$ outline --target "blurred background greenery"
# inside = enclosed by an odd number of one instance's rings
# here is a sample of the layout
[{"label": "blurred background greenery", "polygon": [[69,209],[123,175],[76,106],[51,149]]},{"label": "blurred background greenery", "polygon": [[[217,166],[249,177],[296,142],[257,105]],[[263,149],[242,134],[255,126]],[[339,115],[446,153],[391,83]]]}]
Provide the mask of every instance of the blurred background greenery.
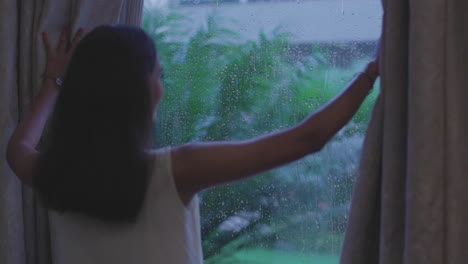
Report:
[{"label": "blurred background greenery", "polygon": [[[208,17],[206,26],[189,35],[183,28],[187,18],[171,10],[152,9],[145,9],[143,26],[155,41],[164,73],[165,94],[160,106],[155,131],[158,146],[176,145],[189,142],[244,139],[294,125],[335,96],[371,58],[376,43],[348,43],[296,45],[292,44],[288,33],[279,31],[261,33],[258,41],[241,41],[237,33],[224,26],[227,22],[214,15]],[[322,151],[286,166],[247,180],[210,189],[200,193],[201,206],[203,246],[206,263],[337,263],[347,219],[352,187],[355,180],[363,137],[372,106],[378,93],[378,86],[368,97],[350,123],[338,133]]]}]

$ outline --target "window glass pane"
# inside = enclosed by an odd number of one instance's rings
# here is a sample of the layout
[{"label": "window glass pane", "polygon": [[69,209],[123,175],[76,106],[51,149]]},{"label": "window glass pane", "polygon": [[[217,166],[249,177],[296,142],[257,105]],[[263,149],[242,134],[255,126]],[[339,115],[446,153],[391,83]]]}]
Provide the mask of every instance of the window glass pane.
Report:
[{"label": "window glass pane", "polygon": [[[144,27],[156,41],[159,54],[165,73],[165,94],[160,107],[155,132],[159,146],[176,145],[189,142],[240,139],[248,138],[294,125],[336,95],[371,58],[380,32],[382,11],[378,0],[274,0],[270,1],[232,0],[162,0],[146,2]],[[356,176],[363,137],[371,109],[380,88],[375,87],[351,122],[343,128],[321,152],[247,180],[210,189],[200,193],[203,245],[206,263],[337,263],[346,225],[352,189]]]}]

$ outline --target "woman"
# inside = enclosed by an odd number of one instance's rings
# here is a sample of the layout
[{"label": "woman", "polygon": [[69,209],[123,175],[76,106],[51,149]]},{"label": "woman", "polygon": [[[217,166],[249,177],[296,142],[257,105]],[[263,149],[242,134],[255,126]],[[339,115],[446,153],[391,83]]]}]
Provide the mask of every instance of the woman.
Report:
[{"label": "woman", "polygon": [[[151,125],[163,92],[160,78],[162,71],[153,42],[141,29],[125,26],[100,26],[81,39],[82,29],[76,33],[71,43],[67,43],[68,29],[62,32],[57,48],[52,48],[45,33],[44,42],[47,52],[47,64],[41,89],[30,110],[21,121],[9,142],[7,158],[12,169],[24,183],[35,188],[41,200],[50,210],[51,230],[54,241],[54,259],[60,263],[202,263],[201,243],[197,193],[208,187],[242,179],[288,163],[320,150],[332,136],[350,120],[371,89],[379,73],[377,59],[369,63],[336,98],[295,126],[285,130],[242,141],[197,143],[156,150],[151,149]],[[41,151],[36,149],[46,122],[52,113],[50,134]],[[63,83],[60,78],[65,73]]]}]

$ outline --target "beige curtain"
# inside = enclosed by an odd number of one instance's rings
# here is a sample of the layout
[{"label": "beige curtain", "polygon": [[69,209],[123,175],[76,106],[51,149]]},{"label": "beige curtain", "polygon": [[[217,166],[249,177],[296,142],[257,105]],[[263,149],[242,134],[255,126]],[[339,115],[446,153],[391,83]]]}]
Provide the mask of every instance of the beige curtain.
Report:
[{"label": "beige curtain", "polygon": [[69,24],[72,28],[73,32],[81,27],[88,31],[100,24],[117,23],[139,25],[141,20],[143,0],[1,0],[0,5],[0,260],[0,264],[51,263],[50,252],[50,242],[47,216],[46,211],[39,206],[34,199],[31,190],[21,184],[8,167],[5,159],[7,142],[15,127],[22,113],[27,109],[39,87],[41,74],[45,65],[45,53],[42,45],[41,32],[46,31],[50,33],[51,41],[55,42],[62,28]]},{"label": "beige curtain", "polygon": [[456,0],[383,0],[384,18],[382,46],[381,79],[382,91],[374,110],[365,141],[360,166],[360,173],[354,192],[350,217],[340,264],[448,264],[467,263],[468,259],[468,151],[468,41],[468,1]]}]

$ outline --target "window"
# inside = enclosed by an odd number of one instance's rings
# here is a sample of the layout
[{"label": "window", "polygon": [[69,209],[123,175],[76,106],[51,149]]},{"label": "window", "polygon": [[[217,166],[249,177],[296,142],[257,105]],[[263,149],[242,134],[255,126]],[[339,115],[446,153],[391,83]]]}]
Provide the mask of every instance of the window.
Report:
[{"label": "window", "polygon": [[[165,94],[159,112],[156,132],[159,145],[175,145],[188,142],[247,138],[293,125],[336,95],[372,56],[379,36],[382,11],[378,0],[243,1],[227,2],[210,1],[205,4],[178,2],[159,2],[154,1],[147,2],[143,25],[156,41],[161,60],[165,70]],[[286,166],[244,181],[210,189],[200,194],[202,221],[203,246],[206,263],[337,263],[344,235],[352,189],[356,176],[362,141],[371,109],[380,88],[376,87],[366,100],[354,118],[321,152]]]}]

